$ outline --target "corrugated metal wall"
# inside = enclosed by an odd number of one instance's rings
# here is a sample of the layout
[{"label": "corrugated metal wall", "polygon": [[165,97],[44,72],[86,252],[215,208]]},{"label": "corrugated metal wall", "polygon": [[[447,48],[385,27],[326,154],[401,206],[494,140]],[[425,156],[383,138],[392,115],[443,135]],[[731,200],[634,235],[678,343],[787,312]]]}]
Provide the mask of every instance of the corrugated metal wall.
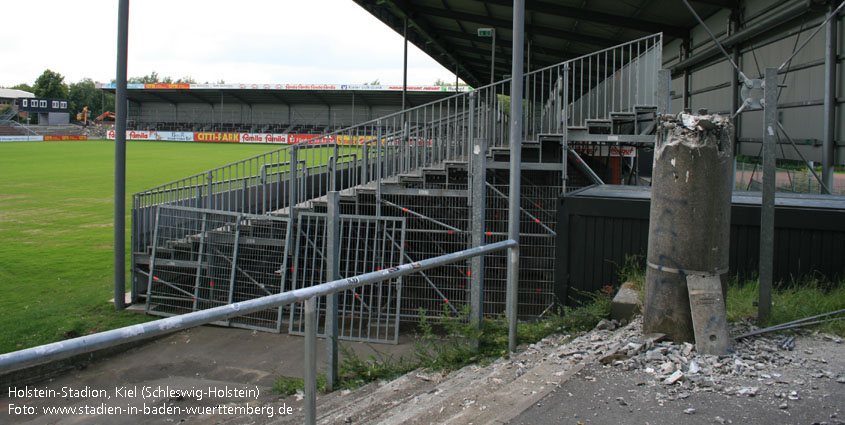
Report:
[{"label": "corrugated metal wall", "polygon": [[[825,34],[823,29],[795,57],[789,66],[789,72],[780,75],[783,85],[779,97],[779,118],[790,135],[796,142],[801,152],[808,160],[822,161],[823,121]],[[825,18],[824,13],[809,13],[740,46],[738,67],[750,78],[760,78],[767,67],[778,67],[803,43]],[[690,73],[688,92],[690,108],[694,111],[703,108],[715,113],[732,113],[730,82],[735,72],[727,60],[720,54],[716,60],[694,67]],[[739,153],[758,157],[763,136],[762,111],[752,111],[741,114],[738,120]],[[745,28],[766,17],[771,7],[788,2],[775,3],[769,0],[747,0],[739,2]],[[841,106],[843,98],[837,98],[836,152],[836,164],[845,164],[845,110]],[[730,20],[730,11],[723,10],[705,19],[707,25],[720,40],[725,37]],[[672,92],[671,111],[677,113],[683,109],[683,73],[672,75]],[[691,30],[691,45],[693,54],[711,46],[710,37],[700,25]],[[664,68],[670,68],[680,61],[681,40],[675,40],[664,47]],[[784,139],[778,150],[778,158],[800,159],[795,149]],[[836,21],[839,29],[837,36],[837,51],[842,52],[845,45],[845,33],[842,29],[844,19],[840,16]],[[841,96],[845,73],[837,72],[837,97]],[[842,54],[838,52],[838,64],[840,68],[845,62]]]},{"label": "corrugated metal wall", "polygon": [[[557,265],[555,292],[559,299],[567,301],[576,290],[592,292],[599,290],[606,285],[617,285],[619,267],[624,265],[627,256],[642,255],[643,261],[647,250],[650,200],[650,189],[642,187],[594,186],[559,197],[558,204],[558,220]],[[845,278],[845,210],[845,197],[815,198],[805,195],[780,194],[776,211],[776,221],[774,275],[776,281],[788,283],[794,278],[810,275],[830,279]],[[759,193],[738,193],[734,194],[731,214],[730,275],[752,276],[756,273],[759,251]]]}]

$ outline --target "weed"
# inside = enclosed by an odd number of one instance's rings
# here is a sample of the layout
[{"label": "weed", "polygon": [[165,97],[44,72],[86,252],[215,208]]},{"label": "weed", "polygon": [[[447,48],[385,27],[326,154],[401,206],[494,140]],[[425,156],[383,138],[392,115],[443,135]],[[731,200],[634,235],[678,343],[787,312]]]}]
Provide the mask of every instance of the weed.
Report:
[{"label": "weed", "polygon": [[[845,309],[845,279],[833,285],[811,278],[794,280],[788,285],[773,289],[771,316],[767,323],[759,323],[760,326],[768,326],[792,321],[824,313]],[[751,319],[756,318],[757,308],[755,304],[758,299],[758,280],[738,281],[734,280],[729,286],[727,300],[728,320],[736,320],[747,318]],[[825,332],[845,336],[845,321],[839,320],[819,325],[816,329]]]},{"label": "weed", "polygon": [[619,267],[617,273],[620,282],[628,282],[633,283],[637,290],[641,290],[644,288],[645,276],[645,257],[642,255],[627,255],[623,266]]},{"label": "weed", "polygon": [[[395,359],[376,350],[376,354],[363,358],[339,344],[343,359],[339,366],[338,388],[353,389],[375,381],[392,379],[419,368],[442,372],[456,370],[473,363],[484,365],[500,357],[508,357],[508,326],[504,317],[486,318],[479,324],[471,322],[469,306],[464,306],[457,314],[446,308],[435,320],[430,319],[424,310],[419,311],[420,319],[413,360]],[[554,333],[567,332],[573,333],[589,330],[600,320],[609,316],[611,298],[609,294],[578,293],[581,299],[587,301],[578,307],[565,307],[551,312],[537,321],[518,323],[519,344],[531,344]],[[279,377],[273,387],[273,391],[285,396],[290,395],[303,388],[302,379]],[[325,375],[320,375],[317,390],[325,391]]]},{"label": "weed", "polygon": [[[809,276],[792,280],[789,284],[779,286],[773,289],[771,319],[766,323],[757,323],[762,327],[788,322],[845,308],[845,279],[838,282],[823,281],[816,277]],[[733,279],[729,283],[726,301],[728,321],[737,321],[743,319],[756,319],[759,288],[757,279]],[[646,272],[635,257],[627,257],[625,266],[620,268],[620,279],[642,284]],[[816,329],[845,337],[845,321],[839,320],[819,325]],[[642,299],[643,290],[641,289],[640,294]]]},{"label": "weed", "polygon": [[[294,394],[298,391],[304,391],[304,381],[303,379],[280,376],[275,380],[271,391],[278,394],[283,397],[287,397]],[[325,374],[318,374],[317,379],[317,391],[324,392],[326,388],[326,378]]]},{"label": "weed", "polygon": [[404,374],[416,368],[416,364],[409,362],[402,358],[396,359],[391,355],[386,355],[379,351],[374,349],[376,356],[370,355],[365,358],[362,358],[342,345],[338,344],[339,348],[343,356],[338,368],[339,382],[339,387],[353,389],[378,380],[389,380]]},{"label": "weed", "polygon": [[[438,371],[448,371],[457,369],[472,363],[484,364],[498,357],[508,355],[508,332],[507,323],[504,317],[486,318],[479,326],[469,321],[469,307],[464,307],[457,315],[445,309],[437,321],[433,323],[420,311],[420,334],[414,351],[421,367]],[[581,307],[564,307],[550,313],[541,319],[531,322],[519,322],[517,331],[519,343],[533,343],[555,333],[585,331],[594,327],[597,322],[609,315],[611,298],[608,294],[580,293],[581,299],[586,300]],[[474,340],[478,340],[477,349],[473,346]]]}]

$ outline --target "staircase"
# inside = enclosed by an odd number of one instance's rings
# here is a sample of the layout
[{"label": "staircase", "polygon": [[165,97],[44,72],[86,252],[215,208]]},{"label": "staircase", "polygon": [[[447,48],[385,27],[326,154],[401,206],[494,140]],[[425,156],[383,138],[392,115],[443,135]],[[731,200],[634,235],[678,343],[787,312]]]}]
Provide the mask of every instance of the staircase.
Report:
[{"label": "staircase", "polygon": [[21,136],[36,135],[28,128],[13,120],[16,115],[17,117],[18,111],[17,106],[13,106],[0,115],[0,136]]},{"label": "staircase", "polygon": [[[382,245],[397,248],[378,260],[351,261],[355,254],[374,250],[350,244],[340,253],[358,274],[469,248],[471,232],[483,232],[487,243],[506,239],[510,148],[509,79],[328,134],[318,139],[283,148],[135,194],[132,208],[133,302],[142,302],[152,314],[177,314],[235,300],[237,296],[254,297],[323,282],[325,231],[326,193],[340,191],[340,210],[346,220],[372,218]],[[656,99],[669,93],[656,94],[662,37],[654,35],[526,74],[522,139],[519,316],[527,320],[547,313],[556,301],[554,292],[556,203],[561,193],[599,182],[640,184],[647,167],[658,112]],[[401,321],[417,320],[421,308],[432,317],[446,310],[456,312],[468,303],[471,280],[469,265],[458,264],[413,275],[384,290],[401,289],[401,295],[392,307]],[[484,223],[472,223],[470,204],[470,160],[473,139],[486,139],[486,207]],[[504,313],[506,260],[502,254],[485,257],[484,315]],[[261,247],[250,245],[253,222],[278,220],[286,230],[265,239]],[[285,319],[292,332],[295,313],[268,312],[269,322],[245,325],[268,330],[281,331]],[[402,232],[387,234],[383,230],[402,221]],[[345,302],[365,304],[360,294],[352,294]],[[183,267],[181,278],[175,280],[169,267]],[[308,264],[303,263],[304,247],[314,250]],[[209,218],[215,214],[227,217],[209,227]],[[184,261],[175,252],[180,250],[190,252]],[[370,222],[357,221],[359,228],[369,228]],[[349,316],[360,322],[363,314]],[[389,301],[380,294],[374,301]],[[163,222],[162,211],[170,215]]]},{"label": "staircase", "polygon": [[[500,358],[485,366],[473,365],[445,374],[416,370],[389,382],[375,382],[351,391],[343,390],[317,396],[317,424],[373,424],[388,425],[411,424],[505,424],[539,402],[547,395],[568,381],[574,378],[588,366],[607,361],[604,357],[615,354],[619,349],[633,343],[641,333],[639,320],[624,327],[613,330],[595,330],[574,338],[569,335],[554,335],[526,347],[507,359]],[[246,420],[258,424],[303,424],[302,402],[295,395],[283,400],[257,405],[278,407],[284,405],[292,408],[292,414],[270,418],[217,415],[186,418],[185,424],[213,423],[226,424],[242,423]],[[650,346],[652,341],[644,338],[641,345]]]}]

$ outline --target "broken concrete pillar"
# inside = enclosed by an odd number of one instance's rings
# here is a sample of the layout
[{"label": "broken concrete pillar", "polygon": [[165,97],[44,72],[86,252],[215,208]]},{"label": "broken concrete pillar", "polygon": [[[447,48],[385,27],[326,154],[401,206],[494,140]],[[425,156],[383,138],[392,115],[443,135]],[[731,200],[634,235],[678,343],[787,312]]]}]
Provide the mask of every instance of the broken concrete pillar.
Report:
[{"label": "broken concrete pillar", "polygon": [[637,315],[641,313],[642,309],[642,304],[638,290],[632,282],[624,282],[611,302],[611,319],[616,320],[622,323],[626,323],[630,321]]},{"label": "broken concrete pillar", "polygon": [[644,307],[644,333],[663,333],[676,342],[693,342],[694,335],[687,284],[687,274],[720,275],[727,272],[729,264],[729,244],[732,158],[731,131],[732,126],[728,118],[717,115],[678,114],[661,116],[654,156]]}]

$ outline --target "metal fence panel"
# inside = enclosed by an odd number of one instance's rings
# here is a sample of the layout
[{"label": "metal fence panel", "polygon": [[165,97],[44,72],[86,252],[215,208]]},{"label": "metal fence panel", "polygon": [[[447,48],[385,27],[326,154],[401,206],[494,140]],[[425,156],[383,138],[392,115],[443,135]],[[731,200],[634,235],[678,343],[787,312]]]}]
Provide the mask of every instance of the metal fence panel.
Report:
[{"label": "metal fence panel", "polygon": [[[339,224],[340,278],[353,278],[359,274],[386,269],[404,263],[405,222],[403,218],[341,215]],[[338,339],[348,340],[398,343],[399,311],[402,298],[402,278],[389,280],[338,293]],[[322,275],[327,271],[326,244],[326,214],[310,213],[299,213],[297,219],[297,227],[292,266],[292,290],[321,284],[328,279]],[[301,304],[291,306],[289,330],[291,334],[304,335],[304,316]],[[326,307],[324,299],[317,299],[318,322],[318,333],[324,335]]]},{"label": "metal fence panel", "polygon": [[[287,218],[233,213],[184,207],[162,207],[157,208],[154,241],[149,267],[147,271],[146,310],[149,314],[165,316],[177,315],[280,293],[285,290],[289,222]],[[267,310],[235,318],[219,324],[280,332],[282,317],[280,310]]]}]

